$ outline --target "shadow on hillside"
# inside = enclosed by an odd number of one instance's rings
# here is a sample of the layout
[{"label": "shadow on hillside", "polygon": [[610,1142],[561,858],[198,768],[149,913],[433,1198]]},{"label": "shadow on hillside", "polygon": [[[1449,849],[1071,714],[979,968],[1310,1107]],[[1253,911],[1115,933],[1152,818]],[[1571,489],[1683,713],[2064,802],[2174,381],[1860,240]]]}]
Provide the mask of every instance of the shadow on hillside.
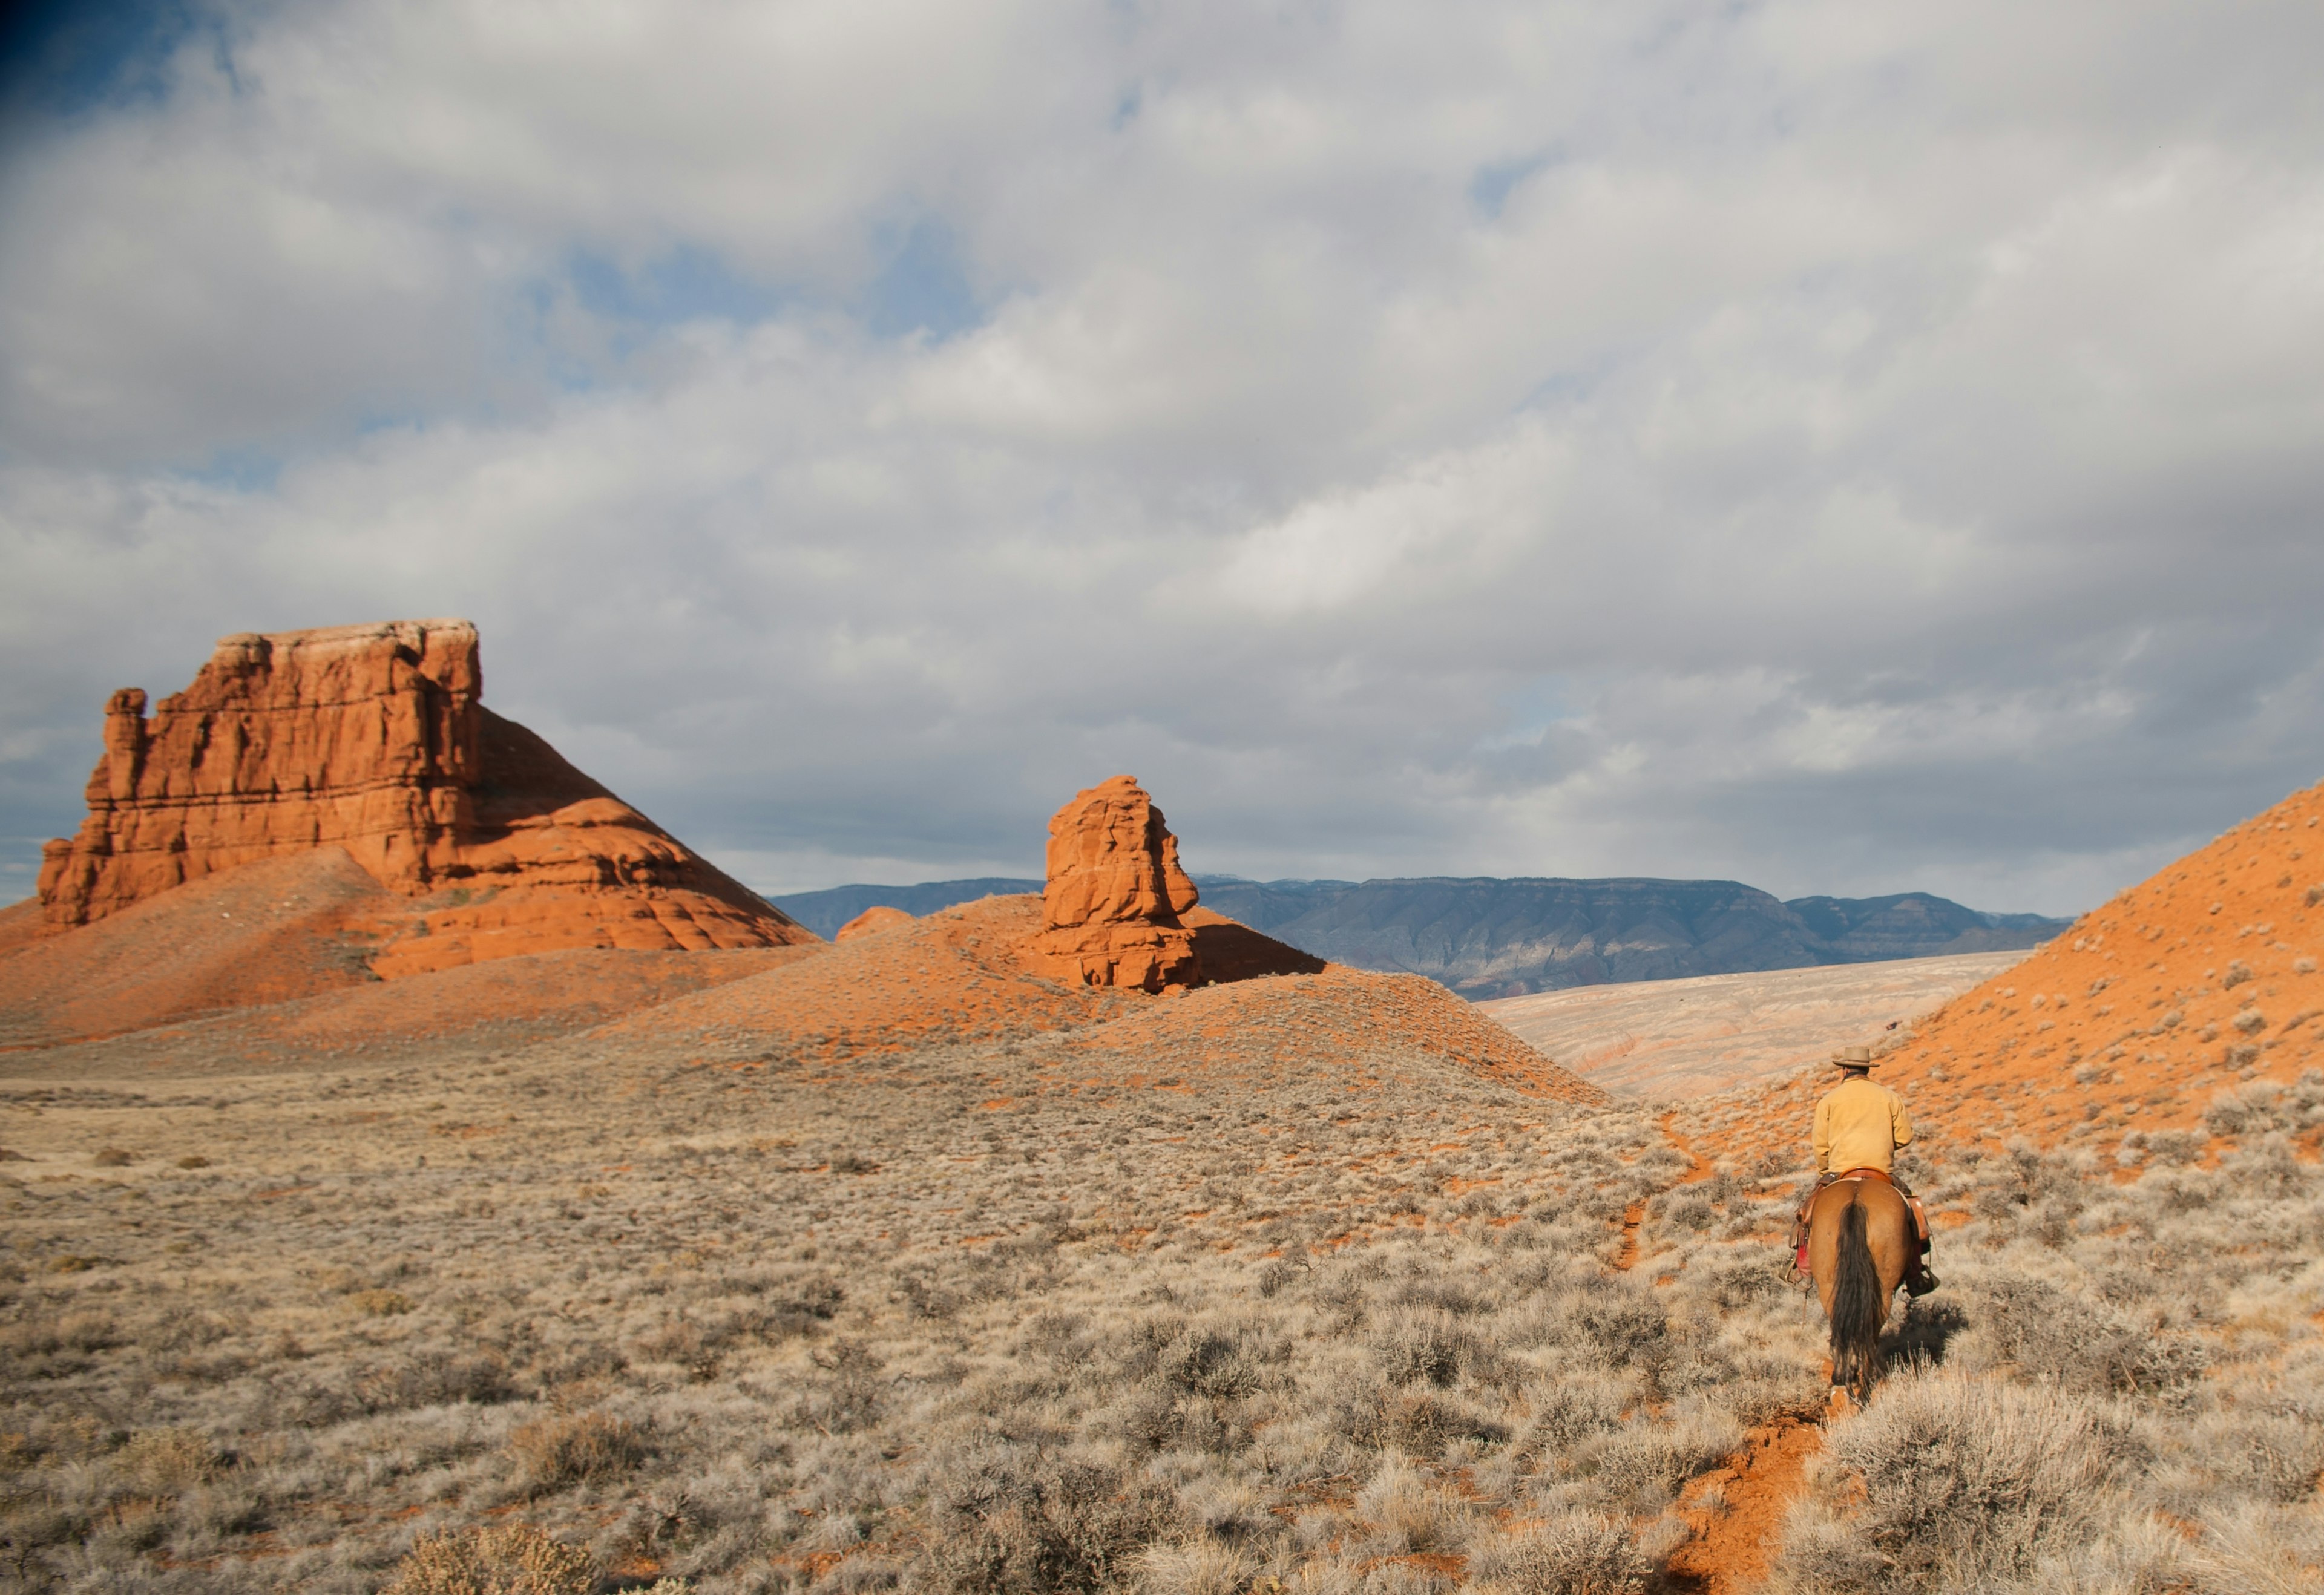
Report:
[{"label": "shadow on hillside", "polygon": [[1206,924],[1190,915],[1185,921],[1194,939],[1202,976],[1210,982],[1227,982],[1269,975],[1321,973],[1326,967],[1325,961],[1236,922],[1221,918]]}]

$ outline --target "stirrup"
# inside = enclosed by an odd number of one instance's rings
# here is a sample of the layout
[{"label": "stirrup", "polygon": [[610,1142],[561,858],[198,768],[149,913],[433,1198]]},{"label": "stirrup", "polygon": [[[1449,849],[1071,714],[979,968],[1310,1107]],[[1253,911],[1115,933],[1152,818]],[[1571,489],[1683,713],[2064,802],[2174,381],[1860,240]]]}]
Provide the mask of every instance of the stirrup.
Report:
[{"label": "stirrup", "polygon": [[1924,1268],[1907,1278],[1904,1282],[1908,1295],[1915,1298],[1923,1296],[1940,1287],[1940,1281],[1932,1272]]}]

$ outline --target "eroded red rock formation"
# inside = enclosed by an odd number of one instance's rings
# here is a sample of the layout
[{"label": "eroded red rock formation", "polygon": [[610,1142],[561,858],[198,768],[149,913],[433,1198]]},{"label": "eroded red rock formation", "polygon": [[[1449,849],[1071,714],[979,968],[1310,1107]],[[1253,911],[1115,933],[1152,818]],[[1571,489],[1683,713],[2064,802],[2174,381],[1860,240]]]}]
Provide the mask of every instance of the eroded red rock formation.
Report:
[{"label": "eroded red rock formation", "polygon": [[1192,986],[1201,979],[1193,935],[1179,917],[1197,903],[1197,890],[1178,863],[1176,844],[1160,812],[1133,778],[1124,774],[1079,793],[1050,820],[1042,930],[1029,950],[1048,973],[1070,984],[1138,987],[1151,991]]},{"label": "eroded red rock formation", "polygon": [[281,853],[337,844],[387,890],[423,900],[395,916],[372,968],[387,977],[516,954],[582,946],[656,949],[765,946],[814,938],[567,761],[537,735],[483,707],[477,632],[465,621],[418,621],[224,639],[188,689],[162,700],[148,720],[143,691],[119,691],[107,704],[105,753],[88,787],[88,816],[76,838],[47,844],[38,895],[51,928],[81,926],[183,883]]}]

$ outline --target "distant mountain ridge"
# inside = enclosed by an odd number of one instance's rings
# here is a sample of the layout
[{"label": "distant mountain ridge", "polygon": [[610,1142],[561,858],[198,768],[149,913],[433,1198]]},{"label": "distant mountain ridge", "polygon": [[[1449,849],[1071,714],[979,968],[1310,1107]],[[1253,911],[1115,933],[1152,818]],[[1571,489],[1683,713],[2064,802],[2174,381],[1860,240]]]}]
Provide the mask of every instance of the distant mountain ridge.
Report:
[{"label": "distant mountain ridge", "polygon": [[[1233,876],[1196,875],[1204,905],[1308,953],[1360,969],[1417,972],[1477,1000],[1588,985],[2032,948],[2071,922],[2036,916],[1985,914],[1926,892],[1858,899],[1817,896],[1785,901],[1737,881],[1640,879],[1462,878],[1254,881]],[[900,887],[857,885],[771,899],[775,906],[825,937],[869,907],[883,904],[919,915],[985,896],[1042,890],[1039,879],[983,878]]]},{"label": "distant mountain ridge", "polygon": [[1428,975],[1464,995],[1480,1000],[1571,987],[2032,947],[2068,922],[2034,917],[1987,916],[1929,893],[1905,893],[1863,900],[1811,897],[1789,904],[1740,882],[1712,880],[1443,878],[1383,880],[1252,882],[1197,877],[1206,905],[1319,956],[1374,969],[1402,969]]}]

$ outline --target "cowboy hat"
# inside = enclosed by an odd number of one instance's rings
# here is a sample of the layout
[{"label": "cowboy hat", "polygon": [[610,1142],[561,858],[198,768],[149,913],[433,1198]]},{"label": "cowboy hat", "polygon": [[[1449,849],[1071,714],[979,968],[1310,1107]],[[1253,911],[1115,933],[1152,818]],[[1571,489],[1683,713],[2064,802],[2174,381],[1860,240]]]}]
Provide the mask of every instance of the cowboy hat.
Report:
[{"label": "cowboy hat", "polygon": [[1871,1049],[1865,1046],[1850,1046],[1835,1052],[1831,1060],[1833,1065],[1844,1067],[1870,1067],[1874,1061]]}]

